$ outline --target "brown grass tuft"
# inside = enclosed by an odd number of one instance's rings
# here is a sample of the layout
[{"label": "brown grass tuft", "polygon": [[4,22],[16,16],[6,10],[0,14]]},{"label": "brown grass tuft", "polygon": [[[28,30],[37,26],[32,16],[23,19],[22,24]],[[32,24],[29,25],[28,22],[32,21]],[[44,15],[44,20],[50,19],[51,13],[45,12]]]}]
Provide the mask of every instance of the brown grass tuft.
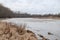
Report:
[{"label": "brown grass tuft", "polygon": [[0,40],[37,40],[37,38],[35,34],[31,31],[30,30],[26,30],[26,26],[24,25],[25,26],[22,25],[18,26],[13,24],[12,26],[12,23],[2,22],[0,22]]}]

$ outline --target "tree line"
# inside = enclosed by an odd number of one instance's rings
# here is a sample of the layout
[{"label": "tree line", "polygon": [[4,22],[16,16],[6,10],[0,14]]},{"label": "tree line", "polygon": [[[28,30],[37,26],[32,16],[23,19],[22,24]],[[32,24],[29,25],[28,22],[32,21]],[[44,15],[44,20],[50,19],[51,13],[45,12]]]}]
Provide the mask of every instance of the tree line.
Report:
[{"label": "tree line", "polygon": [[0,18],[15,18],[20,17],[18,18],[22,17],[20,18],[29,17],[27,18],[32,17],[36,17],[40,18],[45,17],[59,17],[60,19],[60,13],[56,14],[50,14],[38,15],[34,15],[36,14],[32,15],[27,13],[23,13],[23,14],[20,12],[14,12],[9,9],[10,8],[4,7],[4,6],[0,4]]}]

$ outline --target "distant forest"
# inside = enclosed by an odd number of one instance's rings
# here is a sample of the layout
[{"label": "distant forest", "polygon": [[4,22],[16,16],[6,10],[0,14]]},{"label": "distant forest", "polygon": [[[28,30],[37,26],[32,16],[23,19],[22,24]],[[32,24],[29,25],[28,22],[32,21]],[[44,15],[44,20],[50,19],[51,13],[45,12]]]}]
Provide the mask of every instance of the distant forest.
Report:
[{"label": "distant forest", "polygon": [[34,15],[36,14],[32,15],[27,13],[15,12],[11,11],[9,8],[5,7],[4,6],[0,4],[0,18],[32,18],[30,17],[35,18],[60,18],[60,13],[56,14],[50,14],[38,15]]}]

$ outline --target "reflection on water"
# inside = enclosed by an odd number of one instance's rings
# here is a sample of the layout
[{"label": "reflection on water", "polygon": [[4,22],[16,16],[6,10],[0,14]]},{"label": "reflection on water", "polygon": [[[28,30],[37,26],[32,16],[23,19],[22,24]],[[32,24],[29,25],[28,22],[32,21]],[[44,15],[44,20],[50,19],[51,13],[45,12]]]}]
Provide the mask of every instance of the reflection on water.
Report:
[{"label": "reflection on water", "polygon": [[[60,40],[60,20],[48,19],[41,19],[29,18],[14,18],[10,19],[4,20],[9,22],[16,23],[18,25],[22,24],[26,24],[27,25],[27,29],[31,30],[36,33],[37,34],[35,35],[40,34],[44,36],[49,39],[53,40],[57,39]],[[55,35],[48,35],[48,32],[50,32],[54,34]],[[38,36],[38,38],[39,38],[39,37]]]}]

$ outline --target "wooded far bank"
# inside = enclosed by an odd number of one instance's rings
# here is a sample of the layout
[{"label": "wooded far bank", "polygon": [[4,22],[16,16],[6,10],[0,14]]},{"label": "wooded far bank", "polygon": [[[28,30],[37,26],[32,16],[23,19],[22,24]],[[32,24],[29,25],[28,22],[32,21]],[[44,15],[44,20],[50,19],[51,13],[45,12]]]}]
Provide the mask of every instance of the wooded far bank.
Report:
[{"label": "wooded far bank", "polygon": [[33,15],[26,13],[18,12],[14,12],[8,8],[3,6],[4,5],[0,4],[0,18],[60,18],[60,13],[56,14],[49,14],[51,13],[42,15],[37,15],[33,14]]}]

